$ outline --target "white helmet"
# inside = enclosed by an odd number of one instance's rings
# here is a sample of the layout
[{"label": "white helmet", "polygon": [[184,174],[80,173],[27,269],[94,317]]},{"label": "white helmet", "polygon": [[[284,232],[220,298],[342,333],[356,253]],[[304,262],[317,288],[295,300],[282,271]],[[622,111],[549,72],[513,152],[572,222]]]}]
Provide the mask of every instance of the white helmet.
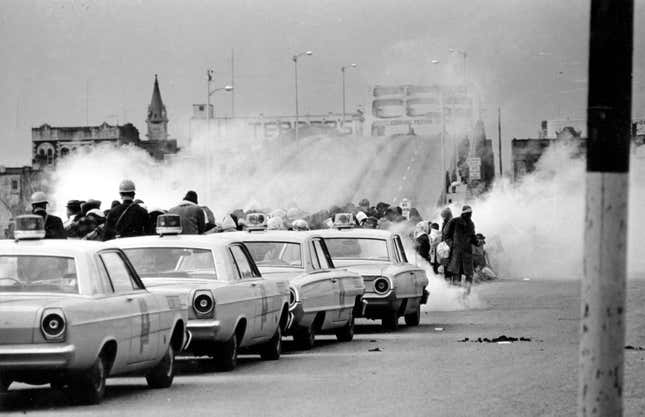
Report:
[{"label": "white helmet", "polygon": [[45,193],[41,191],[37,191],[32,194],[30,201],[33,206],[33,204],[48,203],[48,199]]},{"label": "white helmet", "polygon": [[298,219],[292,222],[292,229],[295,231],[305,231],[310,230],[309,227],[308,223],[303,219]]}]

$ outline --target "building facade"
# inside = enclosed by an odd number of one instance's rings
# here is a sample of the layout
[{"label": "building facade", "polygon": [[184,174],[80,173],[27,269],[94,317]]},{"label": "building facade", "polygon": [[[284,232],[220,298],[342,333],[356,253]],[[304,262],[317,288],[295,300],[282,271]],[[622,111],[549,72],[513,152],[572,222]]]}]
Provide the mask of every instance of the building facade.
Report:
[{"label": "building facade", "polygon": [[29,209],[29,201],[31,194],[40,186],[40,171],[36,170],[29,166],[19,167],[8,167],[0,166],[0,238],[6,237],[5,233],[12,219],[16,215],[26,213]]},{"label": "building facade", "polygon": [[32,128],[32,165],[36,168],[43,168],[55,165],[58,159],[62,158],[80,149],[105,144],[116,146],[133,145],[144,149],[153,157],[158,160],[163,160],[166,155],[178,153],[177,140],[169,139],[168,132],[168,119],[165,106],[162,100],[157,76],[155,75],[152,98],[149,106],[146,120],[147,126],[146,140],[141,140],[138,129],[130,122],[123,125],[112,125],[105,122],[97,126],[81,126],[61,127],[44,124],[38,127]]}]

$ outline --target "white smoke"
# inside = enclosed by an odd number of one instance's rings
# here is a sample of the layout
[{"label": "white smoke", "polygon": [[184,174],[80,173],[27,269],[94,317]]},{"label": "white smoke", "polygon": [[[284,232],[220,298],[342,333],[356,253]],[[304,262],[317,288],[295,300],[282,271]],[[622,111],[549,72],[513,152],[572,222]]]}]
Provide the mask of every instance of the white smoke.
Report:
[{"label": "white smoke", "polygon": [[[585,157],[576,156],[575,149],[565,144],[550,147],[537,164],[535,171],[514,184],[506,180],[498,181],[489,194],[473,203],[473,219],[477,230],[486,236],[488,249],[494,267],[501,276],[507,278],[580,278],[583,273],[583,241],[585,181]],[[641,232],[645,231],[645,225],[640,214],[645,207],[645,160],[634,150],[631,160],[629,222],[629,239],[628,270],[631,277],[645,272],[645,253],[638,241]],[[461,207],[453,207],[453,212],[458,216]]]}]

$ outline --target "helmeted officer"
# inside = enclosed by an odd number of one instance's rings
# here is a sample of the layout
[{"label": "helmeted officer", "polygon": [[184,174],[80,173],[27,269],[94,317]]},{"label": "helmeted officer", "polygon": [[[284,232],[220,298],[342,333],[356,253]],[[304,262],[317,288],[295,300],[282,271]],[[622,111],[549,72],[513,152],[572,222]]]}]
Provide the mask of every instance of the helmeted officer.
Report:
[{"label": "helmeted officer", "polygon": [[148,215],[147,211],[137,204],[133,202],[136,189],[133,181],[126,179],[119,184],[119,191],[122,202],[112,207],[108,213],[103,235],[103,241],[121,237],[128,237],[145,235],[149,232]]},{"label": "helmeted officer", "polygon": [[62,220],[58,217],[47,213],[46,209],[49,202],[45,193],[41,191],[34,192],[31,197],[32,213],[42,216],[45,221],[45,239],[66,239],[67,236]]}]

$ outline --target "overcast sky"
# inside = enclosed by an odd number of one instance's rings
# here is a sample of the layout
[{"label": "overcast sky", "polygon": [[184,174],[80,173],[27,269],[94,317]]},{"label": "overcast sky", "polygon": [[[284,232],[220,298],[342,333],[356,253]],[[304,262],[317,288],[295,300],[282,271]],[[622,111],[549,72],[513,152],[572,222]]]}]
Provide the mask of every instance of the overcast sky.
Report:
[{"label": "overcast sky", "polygon": [[[230,82],[230,50],[236,50],[236,114],[294,114],[292,54],[309,49],[315,54],[300,61],[301,113],[341,111],[340,66],[357,63],[357,71],[348,72],[348,110],[367,103],[368,86],[375,84],[432,82],[462,76],[448,48],[458,48],[467,52],[467,77],[479,85],[483,93],[486,129],[490,136],[495,132],[496,106],[502,106],[504,138],[536,136],[540,120],[561,117],[581,118],[585,114],[589,0],[489,0],[305,1],[301,0],[163,1],[88,1],[4,0],[0,2],[0,148],[0,165],[30,164],[31,128],[46,122],[52,125],[85,125],[87,109],[89,124],[130,121],[145,135],[145,119],[155,73],[159,74],[162,96],[168,110],[170,134],[181,141],[186,140],[192,103],[205,102],[205,68],[214,67],[218,86]],[[645,117],[644,30],[645,0],[636,0],[634,115]],[[230,114],[230,96],[216,94],[216,114]],[[436,58],[441,64],[429,63]]]}]

